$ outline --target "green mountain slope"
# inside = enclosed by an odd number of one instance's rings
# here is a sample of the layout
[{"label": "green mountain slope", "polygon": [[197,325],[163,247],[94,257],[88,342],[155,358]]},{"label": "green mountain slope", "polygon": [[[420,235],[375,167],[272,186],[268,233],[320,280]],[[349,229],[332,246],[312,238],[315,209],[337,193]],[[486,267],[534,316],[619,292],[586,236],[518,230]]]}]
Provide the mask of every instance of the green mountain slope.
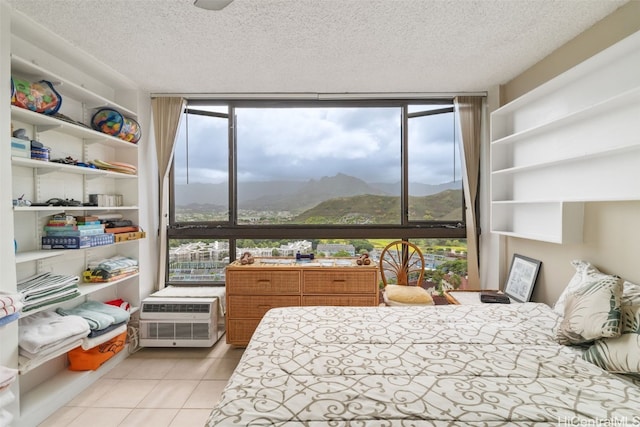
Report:
[{"label": "green mountain slope", "polygon": [[[398,223],[400,218],[400,198],[395,196],[360,195],[358,196],[334,198],[323,202],[295,217],[292,223],[320,224],[324,223],[341,224],[363,223],[382,224],[391,224]],[[422,197],[410,197],[410,218],[416,220],[446,220],[457,221],[461,220],[462,210],[462,190],[447,190],[436,194]]]}]

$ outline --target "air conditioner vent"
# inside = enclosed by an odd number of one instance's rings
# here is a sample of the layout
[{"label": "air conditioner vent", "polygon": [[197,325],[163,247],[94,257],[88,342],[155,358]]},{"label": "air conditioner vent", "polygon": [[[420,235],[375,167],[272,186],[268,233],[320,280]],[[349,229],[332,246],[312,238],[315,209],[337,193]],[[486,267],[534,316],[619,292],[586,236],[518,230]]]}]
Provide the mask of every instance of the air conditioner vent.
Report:
[{"label": "air conditioner vent", "polygon": [[182,303],[153,303],[145,302],[142,308],[143,312],[150,313],[209,313],[211,308],[211,304]]}]

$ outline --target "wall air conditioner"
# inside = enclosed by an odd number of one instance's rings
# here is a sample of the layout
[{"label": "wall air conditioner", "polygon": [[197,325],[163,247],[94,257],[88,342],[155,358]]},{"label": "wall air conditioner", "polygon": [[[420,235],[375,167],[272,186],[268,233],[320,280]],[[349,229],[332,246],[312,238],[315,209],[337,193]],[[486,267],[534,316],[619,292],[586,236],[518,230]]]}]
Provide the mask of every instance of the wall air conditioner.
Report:
[{"label": "wall air conditioner", "polygon": [[210,347],[219,339],[221,334],[218,322],[218,298],[209,298],[149,297],[142,301],[140,313],[140,346],[145,347]]}]

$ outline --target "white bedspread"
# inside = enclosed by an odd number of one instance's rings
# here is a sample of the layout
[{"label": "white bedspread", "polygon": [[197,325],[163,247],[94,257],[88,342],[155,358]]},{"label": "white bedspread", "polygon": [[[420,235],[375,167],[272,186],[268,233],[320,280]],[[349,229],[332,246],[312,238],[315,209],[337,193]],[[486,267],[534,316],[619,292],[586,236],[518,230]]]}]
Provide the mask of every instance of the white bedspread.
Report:
[{"label": "white bedspread", "polygon": [[623,420],[640,424],[640,387],[621,376],[610,374],[583,360],[575,349],[559,345],[552,338],[559,317],[545,304],[525,304],[418,307],[300,307],[272,309],[264,317],[208,421],[208,426],[306,425],[312,426],[545,425],[571,425],[576,422]]}]

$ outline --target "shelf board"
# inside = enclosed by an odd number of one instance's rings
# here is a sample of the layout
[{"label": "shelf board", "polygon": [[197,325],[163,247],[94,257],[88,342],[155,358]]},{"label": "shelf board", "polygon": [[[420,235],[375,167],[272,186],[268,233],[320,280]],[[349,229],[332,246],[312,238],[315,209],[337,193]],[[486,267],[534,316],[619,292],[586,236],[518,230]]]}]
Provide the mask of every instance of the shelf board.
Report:
[{"label": "shelf board", "polygon": [[[99,291],[119,284],[127,281],[133,278],[139,277],[139,273],[137,273],[112,282],[96,283],[87,283],[83,282],[81,277],[78,285],[79,295],[72,299],[40,307],[21,314],[20,318],[27,317],[36,313],[49,310],[55,309],[72,301],[74,301]],[[92,248],[84,248],[88,250]]]},{"label": "shelf board", "polygon": [[496,170],[491,172],[492,175],[500,175],[511,174],[547,168],[573,162],[578,162],[595,158],[632,152],[636,151],[640,151],[640,140],[638,140],[625,145],[615,147],[600,151],[589,153],[584,153],[578,156],[559,158],[554,160],[518,166]]},{"label": "shelf board", "polygon": [[16,264],[22,263],[55,257],[60,256],[66,253],[64,250],[37,250],[34,251],[19,252],[15,254]]},{"label": "shelf board", "polygon": [[108,207],[84,206],[27,206],[29,207],[21,206],[13,206],[14,211],[31,212],[55,212],[78,211],[114,211],[135,210],[139,210],[138,206],[130,206]]},{"label": "shelf board", "polygon": [[16,421],[20,425],[37,425],[82,392],[86,388],[129,356],[129,348],[127,343],[120,352],[107,361],[96,371],[76,371],[64,370],[26,393],[20,396],[20,418]]},{"label": "shelf board", "polygon": [[66,134],[86,140],[93,143],[98,143],[119,148],[132,149],[137,149],[138,145],[94,130],[90,128],[63,121],[47,115],[38,113],[12,105],[11,108],[12,119],[35,125],[40,133],[52,130],[58,130]]},{"label": "shelf board", "polygon": [[128,174],[99,169],[85,167],[54,162],[38,160],[14,156],[11,158],[13,166],[22,166],[37,169],[39,174],[55,172],[71,173],[76,174],[85,175],[89,177],[106,177],[122,179],[138,179],[137,175]]},{"label": "shelf board", "polygon": [[495,140],[491,142],[491,146],[517,143],[518,141],[556,129],[563,127],[576,122],[583,121],[591,117],[605,114],[613,108],[618,108],[627,106],[632,107],[640,105],[640,87],[627,91],[595,104],[555,119]]},{"label": "shelf board", "polygon": [[555,236],[549,235],[536,234],[526,233],[519,233],[508,231],[498,230],[492,229],[491,232],[496,234],[503,235],[509,237],[528,239],[547,242],[560,244],[563,243],[561,239],[559,239]]},{"label": "shelf board", "polygon": [[82,101],[87,107],[92,108],[107,107],[115,109],[121,113],[130,116],[132,119],[137,117],[136,113],[131,110],[89,90],[84,87],[47,70],[34,63],[12,53],[11,58],[11,69],[14,74],[27,74],[35,80],[46,80],[52,83],[57,91],[64,97],[65,96]]}]

